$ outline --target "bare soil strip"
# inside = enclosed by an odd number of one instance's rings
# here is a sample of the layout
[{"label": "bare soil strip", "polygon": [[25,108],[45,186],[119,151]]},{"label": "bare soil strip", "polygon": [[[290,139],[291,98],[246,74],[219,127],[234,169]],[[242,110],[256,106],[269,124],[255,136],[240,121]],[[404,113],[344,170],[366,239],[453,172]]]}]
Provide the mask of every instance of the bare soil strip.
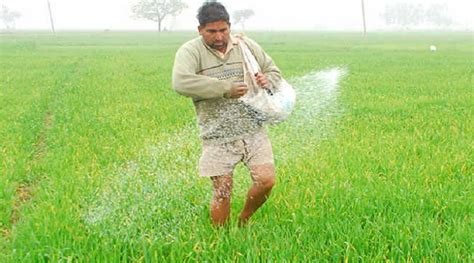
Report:
[{"label": "bare soil strip", "polygon": [[[10,227],[1,229],[0,231],[4,237],[10,237],[12,230],[17,223],[20,219],[21,215],[21,210],[23,206],[27,202],[32,199],[32,190],[37,183],[37,181],[26,181],[20,183],[17,188],[15,192],[15,196],[13,205],[12,212],[9,222],[10,222]],[[48,110],[45,115],[43,123],[43,127],[40,133],[37,141],[35,145],[35,149],[30,159],[26,165],[26,171],[30,171],[35,164],[39,161],[45,156],[47,152],[47,148],[46,139],[49,131],[53,125],[53,119],[54,115]]]}]

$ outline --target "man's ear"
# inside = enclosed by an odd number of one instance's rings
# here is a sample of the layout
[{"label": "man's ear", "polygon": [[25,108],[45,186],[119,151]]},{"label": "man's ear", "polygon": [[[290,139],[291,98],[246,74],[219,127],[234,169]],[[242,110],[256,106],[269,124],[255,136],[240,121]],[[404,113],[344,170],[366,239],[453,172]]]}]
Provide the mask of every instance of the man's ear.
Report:
[{"label": "man's ear", "polygon": [[197,28],[200,35],[203,34],[200,32],[204,29],[203,28],[202,26],[198,26]]}]

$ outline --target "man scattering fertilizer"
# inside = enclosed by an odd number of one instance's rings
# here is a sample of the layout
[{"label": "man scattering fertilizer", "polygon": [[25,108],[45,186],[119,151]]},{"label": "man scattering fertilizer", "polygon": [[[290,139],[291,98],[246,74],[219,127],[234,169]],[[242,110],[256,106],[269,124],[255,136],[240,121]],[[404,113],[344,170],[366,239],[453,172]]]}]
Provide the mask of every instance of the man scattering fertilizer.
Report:
[{"label": "man scattering fertilizer", "polygon": [[[192,98],[195,107],[200,128],[200,134],[203,144],[203,148],[199,166],[200,176],[211,177],[214,188],[210,211],[212,223],[217,226],[225,225],[229,221],[231,194],[233,183],[233,172],[236,165],[242,162],[249,168],[253,183],[247,194],[247,199],[239,218],[239,225],[244,225],[255,212],[268,199],[275,182],[275,172],[273,155],[270,140],[263,125],[264,119],[253,109],[239,99],[247,93],[248,88],[244,81],[244,61],[238,38],[230,35],[230,25],[228,13],[223,5],[216,2],[204,4],[199,8],[197,18],[199,22],[198,29],[200,36],[184,44],[176,53],[172,77],[173,87],[179,94]],[[280,72],[271,59],[257,43],[245,37],[241,38],[249,48],[260,66],[260,72],[255,74],[256,83],[262,88],[270,91],[281,79]]]}]

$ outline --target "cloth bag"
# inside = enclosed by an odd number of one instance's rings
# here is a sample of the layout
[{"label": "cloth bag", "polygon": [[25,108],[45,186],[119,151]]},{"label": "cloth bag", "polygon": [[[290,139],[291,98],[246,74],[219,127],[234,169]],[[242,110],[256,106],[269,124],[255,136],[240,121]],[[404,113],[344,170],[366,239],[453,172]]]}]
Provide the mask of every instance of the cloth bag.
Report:
[{"label": "cloth bag", "polygon": [[241,101],[250,106],[261,115],[264,122],[270,124],[277,124],[287,119],[293,110],[296,99],[296,95],[294,89],[287,81],[282,78],[280,82],[275,85],[272,90],[262,88],[257,83],[255,76],[258,72],[261,72],[260,67],[247,45],[242,39],[239,39],[239,44],[244,60],[244,81],[247,85],[249,89],[247,93],[240,98]]}]

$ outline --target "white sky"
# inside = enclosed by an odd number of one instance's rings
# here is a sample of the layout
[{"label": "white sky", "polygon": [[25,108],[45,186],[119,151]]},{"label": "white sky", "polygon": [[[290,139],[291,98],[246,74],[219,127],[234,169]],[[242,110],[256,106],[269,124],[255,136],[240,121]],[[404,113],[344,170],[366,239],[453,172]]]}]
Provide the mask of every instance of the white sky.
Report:
[{"label": "white sky", "polygon": [[[246,22],[246,30],[270,30],[274,31],[287,30],[362,30],[361,0],[283,0],[279,1],[271,0],[221,0],[231,15],[234,10],[251,8],[257,13]],[[156,24],[151,21],[135,20],[131,18],[131,6],[139,0],[50,0],[57,30],[156,30]],[[474,1],[469,0],[365,0],[368,31],[385,28],[381,15],[387,3],[400,2],[421,3],[425,4],[436,3],[447,3],[450,16],[456,21],[455,28],[474,30],[472,15],[474,11]],[[20,12],[22,16],[16,22],[16,29],[50,29],[49,16],[47,6],[47,0],[0,0],[0,5],[5,5],[12,10]],[[171,17],[164,21],[164,27],[174,30],[193,30],[197,27],[196,13],[203,0],[183,0],[190,6],[175,18]]]}]

